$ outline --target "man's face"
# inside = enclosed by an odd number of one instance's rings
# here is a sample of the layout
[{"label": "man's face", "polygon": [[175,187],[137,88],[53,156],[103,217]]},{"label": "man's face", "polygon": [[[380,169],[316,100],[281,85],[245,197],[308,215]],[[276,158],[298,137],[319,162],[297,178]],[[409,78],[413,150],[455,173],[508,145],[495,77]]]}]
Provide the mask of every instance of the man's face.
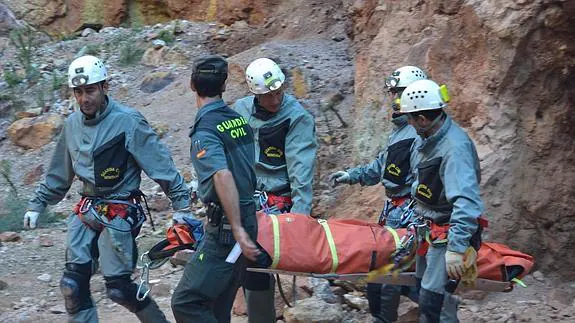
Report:
[{"label": "man's face", "polygon": [[90,118],[94,117],[99,110],[105,103],[105,95],[107,91],[107,83],[99,84],[93,84],[82,86],[77,87],[73,89],[74,95],[82,113],[87,117]]},{"label": "man's face", "polygon": [[417,134],[424,138],[425,138],[425,131],[427,131],[431,123],[431,121],[421,115],[414,115],[410,113],[407,114],[408,118],[408,123],[416,130]]},{"label": "man's face", "polygon": [[391,98],[392,102],[391,107],[392,105],[392,112],[398,112],[400,109],[400,99],[404,89],[406,88],[393,88],[395,89],[389,91]]},{"label": "man's face", "polygon": [[276,113],[279,109],[281,105],[283,98],[283,87],[273,91],[271,91],[265,94],[260,94],[256,95],[259,105],[266,110],[272,113]]}]

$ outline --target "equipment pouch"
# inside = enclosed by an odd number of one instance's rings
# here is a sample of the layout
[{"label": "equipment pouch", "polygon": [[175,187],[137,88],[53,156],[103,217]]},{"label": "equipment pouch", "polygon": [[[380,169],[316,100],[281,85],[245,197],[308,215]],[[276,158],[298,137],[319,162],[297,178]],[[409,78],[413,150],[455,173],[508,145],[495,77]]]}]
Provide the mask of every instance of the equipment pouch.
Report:
[{"label": "equipment pouch", "polygon": [[220,224],[223,214],[221,207],[221,206],[212,202],[208,206],[207,212],[206,217],[207,215],[208,223],[213,227],[218,227]]}]

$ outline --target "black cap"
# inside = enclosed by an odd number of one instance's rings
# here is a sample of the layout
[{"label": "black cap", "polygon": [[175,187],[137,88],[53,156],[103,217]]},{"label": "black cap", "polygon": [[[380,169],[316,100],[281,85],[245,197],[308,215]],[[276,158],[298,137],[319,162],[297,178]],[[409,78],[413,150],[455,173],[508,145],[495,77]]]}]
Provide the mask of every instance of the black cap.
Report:
[{"label": "black cap", "polygon": [[228,64],[226,60],[222,57],[217,55],[207,55],[196,59],[193,63],[193,67],[192,74],[227,74],[228,70]]}]

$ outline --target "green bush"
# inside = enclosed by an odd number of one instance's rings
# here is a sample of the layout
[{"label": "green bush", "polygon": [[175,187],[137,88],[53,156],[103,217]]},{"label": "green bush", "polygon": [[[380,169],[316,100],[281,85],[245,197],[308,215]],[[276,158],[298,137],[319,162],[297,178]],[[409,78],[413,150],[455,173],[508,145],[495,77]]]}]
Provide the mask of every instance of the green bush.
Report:
[{"label": "green bush", "polygon": [[8,85],[11,88],[16,86],[22,82],[22,78],[14,71],[10,68],[6,67],[3,70],[3,76],[4,80]]},{"label": "green bush", "polygon": [[[20,99],[21,96],[19,92],[17,92],[17,89],[11,88],[7,89],[7,90],[0,92],[0,102],[5,101],[10,101],[11,103],[11,109],[12,117],[14,117],[15,112],[21,111],[26,107],[26,103]],[[2,182],[1,180],[0,183]]]},{"label": "green bush", "polygon": [[20,198],[16,187],[11,178],[11,163],[5,159],[0,162],[0,174],[3,180],[8,186],[10,190],[7,197],[4,201],[4,204],[2,209],[4,214],[0,215],[0,232],[19,230],[23,228],[23,215],[26,209],[26,204],[24,200]]},{"label": "green bush", "polygon": [[142,32],[144,28],[144,24],[139,21],[133,21],[130,25],[129,27],[131,28],[133,32],[138,33]]},{"label": "green bush", "polygon": [[[20,231],[24,229],[23,224],[23,217],[27,209],[28,202],[27,200],[10,192],[3,202],[3,207],[0,213],[0,232],[13,231]],[[56,214],[47,210],[39,218],[39,224],[53,223],[61,220]]]},{"label": "green bush", "polygon": [[99,44],[87,44],[86,47],[84,54],[87,55],[97,56],[98,57],[100,55],[101,49]]},{"label": "green bush", "polygon": [[54,33],[50,33],[48,34],[51,38],[52,39],[58,41],[69,41],[78,38],[78,35],[75,33],[55,32]]},{"label": "green bush", "polygon": [[11,231],[19,231],[23,229],[23,216],[26,210],[26,201],[20,198],[13,193],[9,193],[7,198],[4,199],[3,208],[1,213],[0,211],[0,232]]},{"label": "green bush", "polygon": [[41,108],[42,110],[40,111],[44,111],[43,110],[46,105],[46,100],[45,95],[44,84],[40,84],[39,88],[37,91],[36,102],[37,108]]},{"label": "green bush", "polygon": [[158,35],[158,39],[160,39],[164,41],[169,45],[174,43],[175,41],[175,39],[173,31],[163,30],[162,29]]},{"label": "green bush", "polygon": [[51,87],[52,91],[56,91],[61,89],[66,83],[67,82],[67,78],[66,75],[60,75],[60,73],[56,71],[55,70],[52,74],[52,82]]},{"label": "green bush", "polygon": [[136,45],[130,42],[125,42],[120,48],[119,65],[126,66],[133,65],[139,62],[144,54],[144,50]]},{"label": "green bush", "polygon": [[[0,175],[5,185],[8,185],[9,191],[7,196],[3,202],[3,206],[0,210],[0,232],[9,231],[18,231],[23,229],[23,217],[26,211],[28,202],[26,199],[20,196],[17,188],[12,180],[11,170],[12,166],[10,162],[6,160],[2,160],[0,163]],[[57,216],[51,212],[45,212],[40,218],[43,223],[50,223],[58,220]]]},{"label": "green bush", "polygon": [[17,29],[10,32],[10,41],[13,46],[17,49],[16,57],[18,61],[22,66],[25,70],[27,79],[31,80],[38,76],[39,74],[37,70],[33,64],[33,59],[37,46],[33,29],[29,27],[24,27],[26,28]]}]

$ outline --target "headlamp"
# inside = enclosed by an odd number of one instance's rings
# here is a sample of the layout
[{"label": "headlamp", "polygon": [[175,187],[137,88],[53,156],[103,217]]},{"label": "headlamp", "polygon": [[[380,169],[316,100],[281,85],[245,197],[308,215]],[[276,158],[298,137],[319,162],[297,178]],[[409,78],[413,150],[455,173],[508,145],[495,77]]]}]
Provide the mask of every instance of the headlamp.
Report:
[{"label": "headlamp", "polygon": [[82,86],[87,84],[89,79],[89,76],[82,74],[78,74],[72,78],[71,82],[73,86]]},{"label": "headlamp", "polygon": [[281,80],[277,77],[274,77],[272,73],[268,72],[263,75],[264,79],[264,84],[271,92],[280,88],[282,84]]},{"label": "headlamp", "polygon": [[390,90],[394,89],[398,84],[399,83],[399,79],[395,77],[386,77],[385,80],[385,86]]}]

